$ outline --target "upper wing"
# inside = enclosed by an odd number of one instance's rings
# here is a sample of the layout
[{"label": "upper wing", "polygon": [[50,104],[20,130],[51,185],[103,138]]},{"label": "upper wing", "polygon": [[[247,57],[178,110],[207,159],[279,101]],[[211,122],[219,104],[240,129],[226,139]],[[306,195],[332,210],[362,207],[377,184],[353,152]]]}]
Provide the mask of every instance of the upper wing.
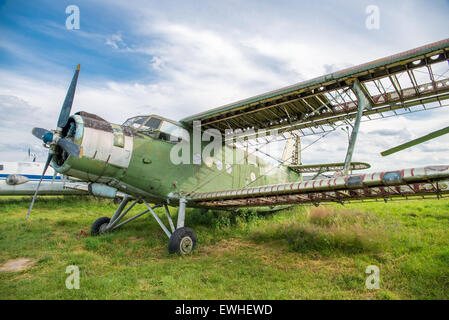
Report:
[{"label": "upper wing", "polygon": [[214,128],[223,132],[227,129],[277,129],[279,133],[296,130],[299,135],[313,134],[332,130],[346,120],[356,117],[358,102],[351,83],[358,80],[371,103],[372,108],[363,112],[365,121],[387,116],[445,106],[449,104],[449,75],[448,70],[449,48],[449,38],[425,46],[320,77],[233,103],[182,119],[183,124],[192,125],[194,121],[200,121],[203,129]]}]

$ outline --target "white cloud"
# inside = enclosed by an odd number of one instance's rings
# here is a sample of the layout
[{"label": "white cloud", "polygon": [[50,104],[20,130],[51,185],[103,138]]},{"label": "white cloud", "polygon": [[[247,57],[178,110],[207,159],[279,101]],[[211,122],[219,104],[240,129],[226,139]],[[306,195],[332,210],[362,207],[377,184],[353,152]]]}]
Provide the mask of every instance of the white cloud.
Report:
[{"label": "white cloud", "polygon": [[106,39],[105,44],[111,46],[115,49],[129,49],[127,44],[123,41],[121,33],[116,33],[106,37]]}]

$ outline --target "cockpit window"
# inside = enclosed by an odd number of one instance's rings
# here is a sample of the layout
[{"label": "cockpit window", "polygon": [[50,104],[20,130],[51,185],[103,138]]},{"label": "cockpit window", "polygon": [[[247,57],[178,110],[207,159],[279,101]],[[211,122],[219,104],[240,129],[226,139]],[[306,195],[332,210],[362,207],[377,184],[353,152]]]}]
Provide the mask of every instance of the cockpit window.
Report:
[{"label": "cockpit window", "polygon": [[134,117],[127,120],[123,123],[123,127],[124,126],[132,127],[136,129],[140,127],[145,120],[148,119],[148,116],[141,116],[137,117]]},{"label": "cockpit window", "polygon": [[162,120],[159,119],[154,117],[144,116],[140,116],[138,117],[130,118],[123,123],[124,126],[133,127],[131,128],[142,130],[146,130],[150,129],[157,130]]},{"label": "cockpit window", "polygon": [[182,137],[182,128],[174,124],[167,121],[163,121],[161,127],[161,133],[165,133],[170,136],[174,138],[173,141],[180,140]]},{"label": "cockpit window", "polygon": [[151,117],[140,126],[137,130],[139,132],[149,136],[155,138],[157,134],[157,131],[162,120],[161,120],[157,118]]},{"label": "cockpit window", "polygon": [[161,122],[161,120],[157,118],[151,117],[145,124],[145,126],[152,129],[158,129]]},{"label": "cockpit window", "polygon": [[123,126],[127,126],[135,129],[140,133],[162,140],[174,143],[180,142],[183,138],[189,140],[188,134],[182,127],[172,122],[165,120],[152,116],[139,116],[126,120],[123,124]]}]

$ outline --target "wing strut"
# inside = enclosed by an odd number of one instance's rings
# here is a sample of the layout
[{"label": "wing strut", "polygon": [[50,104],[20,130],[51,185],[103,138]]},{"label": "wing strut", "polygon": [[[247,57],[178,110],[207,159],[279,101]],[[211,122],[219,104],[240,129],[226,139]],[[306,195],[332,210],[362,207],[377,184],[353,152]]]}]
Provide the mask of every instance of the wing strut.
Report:
[{"label": "wing strut", "polygon": [[360,125],[361,119],[364,109],[371,109],[372,107],[370,102],[363,91],[363,89],[357,79],[353,85],[353,89],[358,101],[358,111],[352,131],[350,140],[345,159],[345,162],[343,171],[344,175],[348,175],[352,158],[357,137]]}]

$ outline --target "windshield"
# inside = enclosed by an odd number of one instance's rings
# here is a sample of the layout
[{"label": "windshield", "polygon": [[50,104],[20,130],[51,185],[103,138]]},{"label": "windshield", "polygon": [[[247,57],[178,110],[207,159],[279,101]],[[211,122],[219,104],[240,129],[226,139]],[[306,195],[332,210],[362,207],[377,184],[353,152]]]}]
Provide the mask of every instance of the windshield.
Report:
[{"label": "windshield", "polygon": [[123,126],[127,126],[131,127],[135,129],[143,130],[147,130],[151,129],[156,130],[158,129],[161,122],[161,120],[157,118],[153,117],[145,116],[137,116],[139,117],[134,117],[127,120],[123,123]]},{"label": "windshield", "polygon": [[188,132],[180,126],[172,122],[165,120],[159,118],[154,116],[137,116],[139,117],[134,117],[127,120],[123,123],[123,126],[131,127],[135,129],[139,132],[150,136],[158,139],[174,143],[181,141],[183,137],[188,140],[189,138]]}]

